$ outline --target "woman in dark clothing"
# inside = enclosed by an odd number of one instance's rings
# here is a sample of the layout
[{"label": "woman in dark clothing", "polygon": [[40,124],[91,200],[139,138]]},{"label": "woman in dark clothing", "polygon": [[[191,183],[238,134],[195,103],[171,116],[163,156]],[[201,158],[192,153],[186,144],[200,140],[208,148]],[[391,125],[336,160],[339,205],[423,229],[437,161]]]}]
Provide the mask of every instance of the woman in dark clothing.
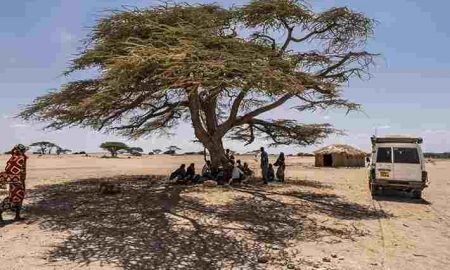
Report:
[{"label": "woman in dark clothing", "polygon": [[195,164],[193,163],[191,163],[189,167],[187,169],[185,177],[186,182],[191,181],[195,184],[200,182],[201,175],[196,175],[195,168]]},{"label": "woman in dark clothing", "polygon": [[275,179],[275,174],[274,169],[272,164],[269,164],[267,176],[267,181],[269,182],[273,182]]},{"label": "woman in dark clothing", "polygon": [[285,156],[283,152],[281,152],[277,160],[274,164],[275,166],[279,166],[278,167],[276,174],[276,178],[281,182],[284,182],[285,180],[285,167],[286,169],[285,160]]},{"label": "woman in dark clothing", "polygon": [[242,170],[247,177],[249,177],[253,176],[254,172],[250,169],[248,163],[244,162],[244,164]]},{"label": "woman in dark clothing", "polygon": [[186,174],[185,164],[182,164],[178,169],[171,173],[170,177],[169,178],[170,180],[174,180],[175,179],[180,180],[185,178]]},{"label": "woman in dark clothing", "polygon": [[202,170],[202,177],[206,179],[214,179],[214,177],[212,173],[211,166],[211,162],[208,160],[207,160]]}]

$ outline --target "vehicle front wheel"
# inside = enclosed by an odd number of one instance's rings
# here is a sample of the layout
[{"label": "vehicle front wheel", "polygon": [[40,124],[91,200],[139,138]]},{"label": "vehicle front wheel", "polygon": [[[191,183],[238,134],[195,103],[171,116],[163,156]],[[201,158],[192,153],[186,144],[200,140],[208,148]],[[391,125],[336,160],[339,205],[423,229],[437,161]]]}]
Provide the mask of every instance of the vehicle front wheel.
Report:
[{"label": "vehicle front wheel", "polygon": [[421,199],[422,197],[422,191],[420,190],[414,190],[412,194],[413,198],[416,199]]}]

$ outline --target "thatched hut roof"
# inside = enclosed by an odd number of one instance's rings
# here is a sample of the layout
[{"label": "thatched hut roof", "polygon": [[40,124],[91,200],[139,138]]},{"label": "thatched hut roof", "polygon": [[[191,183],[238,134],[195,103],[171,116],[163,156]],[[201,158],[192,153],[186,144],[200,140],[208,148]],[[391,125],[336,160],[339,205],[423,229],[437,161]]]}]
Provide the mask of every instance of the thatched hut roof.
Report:
[{"label": "thatched hut roof", "polygon": [[322,148],[314,152],[314,154],[324,155],[327,154],[344,154],[352,156],[365,156],[367,153],[363,151],[349,145],[338,144],[334,144]]}]

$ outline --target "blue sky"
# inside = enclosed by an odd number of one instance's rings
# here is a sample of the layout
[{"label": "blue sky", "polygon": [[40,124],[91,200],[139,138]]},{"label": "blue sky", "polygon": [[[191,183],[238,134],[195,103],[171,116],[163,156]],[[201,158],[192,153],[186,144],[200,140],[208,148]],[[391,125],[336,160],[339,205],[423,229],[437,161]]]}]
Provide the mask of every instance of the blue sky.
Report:
[{"label": "blue sky", "polygon": [[[321,9],[333,6],[346,6],[365,13],[379,21],[374,38],[369,42],[368,50],[382,54],[370,81],[353,81],[345,91],[345,96],[363,105],[364,113],[357,112],[347,115],[342,111],[329,111],[310,114],[281,109],[265,117],[275,118],[280,115],[287,115],[304,123],[330,122],[337,128],[345,130],[349,136],[331,137],[323,143],[347,143],[368,150],[370,136],[377,130],[378,134],[412,134],[425,137],[424,149],[428,151],[450,151],[450,52],[450,31],[447,11],[450,7],[450,1],[403,0],[389,1],[385,0],[371,1],[350,0],[346,1],[317,0],[311,2],[314,8]],[[127,140],[77,128],[59,131],[42,131],[39,124],[26,123],[10,117],[17,113],[24,104],[30,103],[33,99],[71,79],[61,76],[89,29],[105,9],[119,8],[123,5],[143,7],[159,3],[155,1],[89,0],[72,1],[68,0],[17,0],[3,2],[0,17],[0,151],[4,151],[19,142],[27,144],[39,140],[49,140],[74,150],[99,151],[98,146],[104,140]],[[191,142],[193,135],[189,125],[182,125],[176,131],[176,135],[171,138],[147,138],[127,143],[143,147],[146,151],[174,144],[181,146],[186,150],[198,150],[199,146]],[[283,147],[270,150],[274,152],[281,150],[288,152],[311,151],[320,146],[304,147]],[[228,142],[228,147],[241,151],[243,145]],[[214,1],[226,5],[243,3],[243,1]],[[260,145],[254,144],[247,149],[256,149]],[[204,3],[213,1],[196,1]]]}]

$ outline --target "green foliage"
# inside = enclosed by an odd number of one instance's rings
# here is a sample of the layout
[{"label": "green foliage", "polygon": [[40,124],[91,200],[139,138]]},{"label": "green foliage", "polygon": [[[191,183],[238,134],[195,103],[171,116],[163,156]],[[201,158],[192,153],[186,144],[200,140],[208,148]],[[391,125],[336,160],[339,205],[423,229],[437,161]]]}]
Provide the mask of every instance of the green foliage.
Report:
[{"label": "green foliage", "polygon": [[170,151],[174,152],[182,150],[182,149],[174,145],[167,147],[167,150]]},{"label": "green foliage", "polygon": [[135,156],[142,156],[142,153],[145,151],[140,147],[130,147],[127,149],[128,153],[129,153]]},{"label": "green foliage", "polygon": [[110,152],[112,157],[116,157],[119,150],[124,150],[128,151],[129,147],[124,143],[120,142],[105,142],[101,144],[100,147],[101,148]]},{"label": "green foliage", "polygon": [[72,152],[72,150],[68,149],[60,148],[62,147],[57,147],[56,150],[56,154],[58,155],[62,154],[66,154]]},{"label": "green foliage", "polygon": [[[353,78],[367,77],[374,55],[365,51],[364,46],[373,33],[374,21],[363,14],[339,7],[317,12],[304,2],[293,0],[254,0],[246,4],[227,9],[215,4],[196,5],[182,4],[166,4],[146,9],[115,11],[99,19],[85,42],[85,46],[66,73],[94,68],[100,69],[99,75],[92,79],[69,82],[59,90],[38,98],[19,115],[23,118],[49,122],[48,127],[57,129],[75,125],[109,131],[134,138],[158,132],[167,132],[181,121],[191,121],[198,140],[212,152],[220,150],[224,136],[252,143],[257,135],[271,140],[273,144],[298,144],[303,145],[315,143],[337,131],[327,124],[305,125],[290,119],[267,120],[260,116],[290,101],[298,112],[336,107],[351,110],[359,109],[359,105],[342,98],[341,90]],[[223,156],[223,150],[215,154]]]},{"label": "green foliage", "polygon": [[40,142],[36,142],[29,145],[31,147],[38,147],[39,151],[38,152],[43,155],[47,154],[51,154],[51,152],[55,147],[56,149],[60,148],[59,146],[54,143],[46,141],[42,141]]}]

